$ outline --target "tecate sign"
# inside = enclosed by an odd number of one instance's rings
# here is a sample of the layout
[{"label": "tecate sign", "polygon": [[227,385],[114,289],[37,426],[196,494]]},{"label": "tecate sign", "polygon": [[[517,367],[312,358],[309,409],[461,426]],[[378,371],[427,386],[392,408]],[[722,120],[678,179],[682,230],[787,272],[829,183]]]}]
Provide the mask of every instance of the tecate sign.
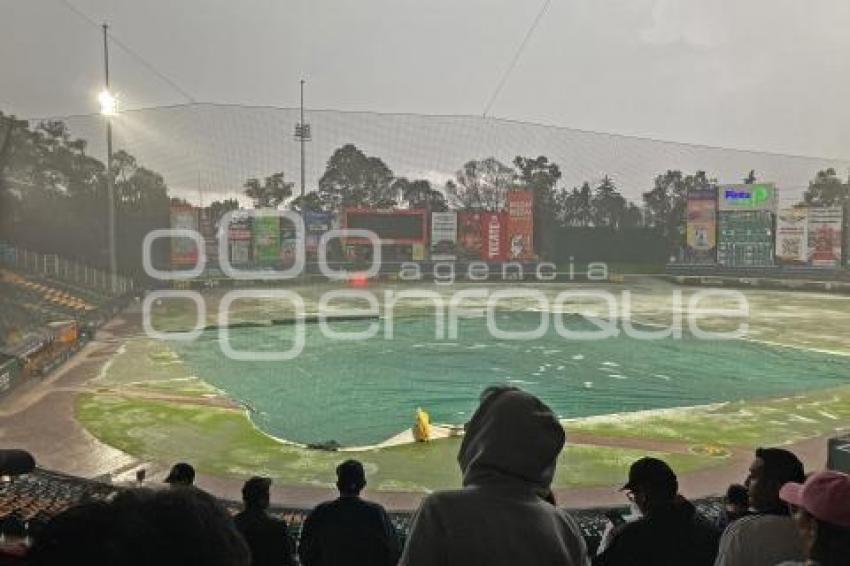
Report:
[{"label": "tecate sign", "polygon": [[763,183],[764,184],[740,185],[730,185],[718,187],[719,205],[720,210],[765,210],[774,211],[776,206],[776,192],[773,184]]}]

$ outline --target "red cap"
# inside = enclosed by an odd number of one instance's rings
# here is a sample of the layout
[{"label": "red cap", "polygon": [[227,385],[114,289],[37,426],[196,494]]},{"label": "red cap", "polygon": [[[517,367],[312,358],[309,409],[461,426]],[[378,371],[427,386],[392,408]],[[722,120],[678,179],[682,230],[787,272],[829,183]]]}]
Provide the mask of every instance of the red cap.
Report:
[{"label": "red cap", "polygon": [[786,502],[804,509],[811,515],[817,519],[835,526],[850,528],[850,476],[842,473],[831,471],[825,471],[813,474],[802,484],[791,482],[785,483],[780,490],[780,498]]}]

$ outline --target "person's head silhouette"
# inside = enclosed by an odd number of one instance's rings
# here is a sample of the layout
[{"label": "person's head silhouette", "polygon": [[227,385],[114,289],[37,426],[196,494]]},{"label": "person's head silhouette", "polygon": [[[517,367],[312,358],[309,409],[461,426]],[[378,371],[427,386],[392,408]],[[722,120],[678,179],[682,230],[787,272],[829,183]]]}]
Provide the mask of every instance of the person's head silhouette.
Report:
[{"label": "person's head silhouette", "polygon": [[56,516],[35,538],[29,561],[35,566],[82,564],[94,566],[143,566],[154,564],[161,566],[180,566],[188,564],[203,564],[207,566],[249,566],[251,559],[250,551],[225,510],[212,496],[196,488],[185,487],[155,491],[142,488],[124,491],[109,502],[94,502],[73,507]]},{"label": "person's head silhouette", "polygon": [[255,476],[246,481],[242,489],[242,495],[244,504],[246,509],[257,510],[264,510],[268,508],[270,503],[270,487],[272,482],[270,478],[260,477]]},{"label": "person's head silhouette", "polygon": [[174,465],[171,469],[169,474],[164,481],[173,486],[189,486],[193,485],[195,477],[195,470],[189,463],[181,462]]},{"label": "person's head silhouette", "polygon": [[361,463],[356,460],[350,459],[343,462],[336,467],[337,480],[336,484],[341,496],[358,496],[367,483],[364,469]]}]

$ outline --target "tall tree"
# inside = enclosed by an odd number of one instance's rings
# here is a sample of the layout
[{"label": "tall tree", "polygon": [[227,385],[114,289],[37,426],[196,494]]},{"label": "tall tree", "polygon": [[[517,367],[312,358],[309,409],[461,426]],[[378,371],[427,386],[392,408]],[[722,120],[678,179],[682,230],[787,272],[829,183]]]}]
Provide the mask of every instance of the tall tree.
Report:
[{"label": "tall tree", "polygon": [[551,258],[554,250],[554,234],[556,222],[556,185],[562,175],[558,165],[549,161],[547,157],[542,155],[535,158],[518,156],[513,161],[518,173],[518,182],[534,194],[534,244],[537,252],[544,258]]},{"label": "tall tree", "polygon": [[663,174],[659,175],[655,178],[653,189],[643,194],[649,224],[659,230],[669,243],[671,252],[675,253],[684,245],[685,229],[685,215],[688,190],[716,187],[716,180],[708,178],[704,171],[698,171],[692,175],[684,175],[680,170],[669,170]]},{"label": "tall tree", "polygon": [[[161,175],[139,164],[135,158],[125,151],[119,150],[113,154],[112,168],[115,181],[116,206],[117,210],[116,224],[118,233],[117,244],[118,269],[123,273],[139,278],[144,276],[141,243],[149,232],[155,229],[168,228],[170,224],[168,188]],[[164,255],[160,259],[164,261]]]},{"label": "tall tree", "polygon": [[[39,252],[56,254],[104,269],[108,264],[108,253],[106,169],[103,163],[86,154],[87,142],[72,137],[66,125],[60,121],[45,121],[32,128],[22,125],[14,130],[7,149],[1,178],[7,190],[3,192],[3,209],[9,208],[10,214],[4,217],[3,237],[23,247]],[[112,162],[116,197],[116,242],[119,272],[126,274],[138,274],[141,270],[142,239],[151,229],[168,227],[168,202],[167,187],[161,175],[141,165],[126,151],[119,150],[114,153]]]},{"label": "tall tree", "polygon": [[448,205],[445,197],[442,192],[433,188],[432,184],[427,180],[421,179],[412,181],[400,176],[393,183],[394,189],[408,205],[412,209],[426,209],[432,212],[442,212],[448,210]]},{"label": "tall tree", "polygon": [[838,176],[834,168],[829,168],[825,170],[818,171],[814,179],[808,183],[809,185],[803,196],[805,204],[820,206],[846,206],[850,205],[850,177],[845,183]]},{"label": "tall tree", "polygon": [[211,216],[214,221],[217,222],[228,212],[240,209],[238,200],[231,198],[220,201],[218,200],[211,202],[209,206]]},{"label": "tall tree", "polygon": [[291,209],[297,212],[323,212],[328,210],[328,203],[324,201],[321,194],[316,191],[311,191],[290,201],[289,206]]},{"label": "tall tree", "polygon": [[593,221],[592,190],[588,182],[584,182],[580,188],[575,187],[570,191],[563,189],[560,190],[556,198],[556,208],[559,221],[566,226],[586,227],[591,225]]},{"label": "tall tree", "polygon": [[367,206],[383,208],[397,205],[397,195],[392,185],[394,174],[380,158],[368,156],[353,144],[347,144],[334,151],[327,163],[326,169],[319,182],[319,192],[322,200],[335,210],[348,206]]},{"label": "tall tree", "polygon": [[617,230],[620,226],[627,209],[627,205],[626,201],[619,192],[612,180],[606,175],[595,189],[591,202],[593,225],[600,227],[607,227]]},{"label": "tall tree", "polygon": [[620,222],[620,229],[629,228],[635,228],[643,225],[643,210],[633,202],[628,202]]},{"label": "tall tree", "polygon": [[284,201],[292,195],[292,191],[293,183],[285,181],[284,172],[277,172],[265,178],[263,184],[256,178],[249,178],[243,186],[245,195],[252,199],[255,208],[276,208]]},{"label": "tall tree", "polygon": [[457,172],[455,181],[449,181],[446,185],[446,192],[451,203],[462,209],[473,209],[493,211],[499,211],[503,209],[506,203],[506,193],[515,186],[516,172],[493,157],[484,159],[469,161]]}]

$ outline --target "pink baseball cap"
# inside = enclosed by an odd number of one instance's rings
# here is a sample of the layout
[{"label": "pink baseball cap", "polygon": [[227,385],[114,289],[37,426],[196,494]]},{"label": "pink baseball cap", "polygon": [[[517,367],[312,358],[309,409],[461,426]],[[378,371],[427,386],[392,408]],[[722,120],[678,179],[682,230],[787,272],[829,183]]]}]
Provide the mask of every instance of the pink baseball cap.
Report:
[{"label": "pink baseball cap", "polygon": [[842,473],[831,471],[823,471],[811,475],[803,484],[792,482],[785,483],[780,490],[779,496],[783,501],[802,508],[817,519],[836,526],[850,528],[850,476]]}]

